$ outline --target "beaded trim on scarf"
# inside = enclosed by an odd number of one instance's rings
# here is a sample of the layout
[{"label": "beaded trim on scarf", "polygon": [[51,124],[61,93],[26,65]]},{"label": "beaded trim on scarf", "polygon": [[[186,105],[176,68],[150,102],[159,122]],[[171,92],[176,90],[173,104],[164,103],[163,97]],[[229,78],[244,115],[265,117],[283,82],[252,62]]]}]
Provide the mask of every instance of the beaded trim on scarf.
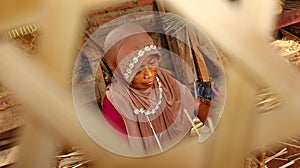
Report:
[{"label": "beaded trim on scarf", "polygon": [[133,111],[135,115],[142,114],[146,115],[147,116],[151,114],[155,114],[162,102],[161,103],[162,98],[162,94],[163,88],[162,90],[161,82],[160,82],[158,77],[156,77],[156,80],[158,84],[159,90],[159,99],[157,103],[154,108],[150,110],[146,110],[142,108],[140,109],[134,109],[134,111]]},{"label": "beaded trim on scarf", "polygon": [[157,48],[156,45],[148,45],[150,46],[145,46],[144,49],[138,51],[138,56],[133,57],[132,62],[131,62],[123,75],[124,78],[127,82],[128,80],[128,79],[131,73],[132,73],[132,69],[133,69],[136,63],[138,63],[139,59],[139,58],[144,56],[145,52],[151,51],[152,48],[153,50]]}]

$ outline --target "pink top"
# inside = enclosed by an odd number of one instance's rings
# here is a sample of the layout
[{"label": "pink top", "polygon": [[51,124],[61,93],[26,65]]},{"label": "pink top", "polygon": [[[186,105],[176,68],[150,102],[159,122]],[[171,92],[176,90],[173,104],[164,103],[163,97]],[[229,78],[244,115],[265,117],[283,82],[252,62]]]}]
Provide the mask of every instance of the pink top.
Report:
[{"label": "pink top", "polygon": [[126,127],[124,121],[122,117],[119,113],[114,107],[111,102],[110,102],[106,96],[105,95],[103,102],[103,112],[102,112],[105,118],[113,128],[117,129],[120,132],[127,135],[127,132]]}]

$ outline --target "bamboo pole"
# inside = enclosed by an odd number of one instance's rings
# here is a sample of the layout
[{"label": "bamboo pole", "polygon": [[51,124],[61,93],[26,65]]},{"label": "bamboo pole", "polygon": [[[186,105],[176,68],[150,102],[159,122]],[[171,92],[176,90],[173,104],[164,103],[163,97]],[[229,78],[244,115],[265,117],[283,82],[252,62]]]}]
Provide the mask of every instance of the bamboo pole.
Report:
[{"label": "bamboo pole", "polygon": [[[242,167],[244,163],[244,158],[246,158],[247,153],[249,150],[248,146],[251,144],[252,138],[254,131],[253,127],[256,123],[254,119],[256,114],[255,113],[255,101],[256,87],[239,74],[231,67],[231,68],[226,69],[227,79],[227,93],[226,104],[222,118],[220,124],[215,133],[216,142],[213,150],[214,150],[211,161],[212,167]],[[247,96],[243,96],[243,94],[247,94]]]},{"label": "bamboo pole", "polygon": [[22,135],[20,143],[21,143],[20,152],[17,158],[16,164],[15,167],[20,168],[27,167],[34,168],[38,168],[42,167],[47,168],[52,168],[54,163],[53,157],[56,153],[57,149],[56,142],[53,136],[43,129],[31,118],[26,124],[25,128],[22,131]]},{"label": "bamboo pole", "polygon": [[247,18],[246,20],[254,24],[251,24],[251,28],[256,30],[258,34],[268,40],[271,38],[271,33],[275,24],[275,16],[276,10],[277,0],[267,0],[263,1],[257,0],[241,0],[239,6],[236,6],[238,9],[238,7],[242,10],[239,11],[243,16]]}]

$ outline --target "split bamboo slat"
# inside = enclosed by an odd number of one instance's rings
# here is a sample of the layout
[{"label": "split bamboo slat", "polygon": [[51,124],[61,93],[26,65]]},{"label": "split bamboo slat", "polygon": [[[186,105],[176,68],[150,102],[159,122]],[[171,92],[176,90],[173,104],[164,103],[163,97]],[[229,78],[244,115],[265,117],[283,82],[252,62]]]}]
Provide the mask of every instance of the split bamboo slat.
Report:
[{"label": "split bamboo slat", "polygon": [[[272,11],[275,6],[273,0],[240,0],[238,4],[233,5],[229,2],[215,0],[207,1],[191,0],[187,1],[177,0],[164,0],[159,1],[172,12],[187,18],[204,31],[230,58],[230,64],[226,65],[227,88],[224,115],[213,135],[201,145],[195,137],[184,140],[175,147],[165,153],[150,157],[142,158],[123,157],[112,153],[101,147],[91,140],[78,121],[72,100],[71,89],[71,81],[72,69],[80,35],[81,21],[86,12],[99,6],[103,8],[125,1],[97,0],[56,0],[50,1],[32,0],[16,1],[0,1],[0,31],[11,30],[26,24],[39,23],[41,30],[41,36],[38,53],[33,57],[29,57],[23,52],[8,41],[0,41],[0,82],[14,91],[15,95],[26,107],[25,127],[21,133],[20,147],[16,167],[44,168],[53,166],[53,159],[56,154],[57,144],[66,144],[76,146],[92,160],[94,167],[112,168],[117,167],[141,167],[145,168],[162,167],[185,167],[189,168],[210,167],[242,167],[248,151],[273,141],[299,134],[299,130],[297,126],[300,121],[299,111],[300,107],[299,101],[300,85],[299,73],[278,57],[274,57],[275,53],[269,46],[268,42],[275,19]],[[256,114],[256,89],[261,88],[262,85],[271,88],[274,92],[282,97],[281,108],[275,112],[261,115]],[[111,134],[100,127],[100,132],[107,136]],[[282,167],[293,164],[294,160]],[[265,163],[270,158],[265,157]]]},{"label": "split bamboo slat", "polygon": [[[191,48],[182,42],[173,38],[169,36],[166,37],[168,43],[169,49],[175,53],[185,62],[191,67],[193,67],[194,71],[196,75],[196,79],[200,82],[209,82],[210,80],[207,66],[206,65],[204,60],[203,55],[199,49],[198,51],[198,45],[200,48],[200,43],[196,37],[195,33],[193,29],[193,28],[187,26],[183,28],[182,29],[183,25],[177,22],[179,21],[175,20],[173,22],[171,21],[165,21],[167,22],[171,22],[166,25],[162,27],[165,32],[169,31],[169,29],[174,30],[179,30],[181,31],[177,31],[177,35],[180,36],[184,36],[183,40],[184,39],[186,39],[190,42],[190,46],[195,50],[192,52]],[[188,76],[182,72],[184,71],[176,71],[176,67],[175,70],[176,75],[179,79],[183,79],[183,81],[189,81],[189,79],[185,76]],[[158,10],[161,12],[167,12],[163,4],[164,3],[157,3]],[[176,61],[173,56],[172,58],[176,65]],[[197,78],[200,77],[200,79]]]}]

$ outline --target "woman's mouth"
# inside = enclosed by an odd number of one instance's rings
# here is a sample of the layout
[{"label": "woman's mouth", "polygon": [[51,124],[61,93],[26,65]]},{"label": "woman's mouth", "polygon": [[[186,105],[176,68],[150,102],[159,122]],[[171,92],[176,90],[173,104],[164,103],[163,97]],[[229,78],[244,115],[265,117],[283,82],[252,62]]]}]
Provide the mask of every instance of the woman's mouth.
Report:
[{"label": "woman's mouth", "polygon": [[152,86],[155,82],[155,80],[153,80],[153,81],[145,83],[145,85],[150,86]]}]

